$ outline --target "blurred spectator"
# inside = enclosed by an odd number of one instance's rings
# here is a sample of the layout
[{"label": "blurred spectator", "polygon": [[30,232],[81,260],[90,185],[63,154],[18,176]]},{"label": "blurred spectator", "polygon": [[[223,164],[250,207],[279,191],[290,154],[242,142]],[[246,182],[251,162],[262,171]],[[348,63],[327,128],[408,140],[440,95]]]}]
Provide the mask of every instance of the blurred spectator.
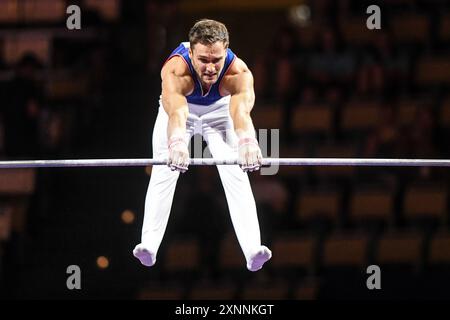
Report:
[{"label": "blurred spectator", "polygon": [[400,85],[406,86],[409,66],[409,59],[407,55],[399,51],[392,43],[391,35],[386,32],[380,32],[377,37],[374,46],[365,52],[362,58],[361,65],[358,71],[357,80],[357,90],[360,96],[379,96],[387,98],[393,97],[399,90]]},{"label": "blurred spectator", "polygon": [[269,102],[275,103],[277,107],[283,107],[283,112],[282,127],[286,129],[286,136],[287,140],[291,140],[293,136],[291,127],[292,111],[298,95],[298,85],[302,79],[298,74],[297,70],[299,51],[299,46],[295,29],[289,25],[285,25],[278,30],[266,54],[261,55],[257,57],[252,69],[255,81],[255,93],[258,101]]},{"label": "blurred spectator", "polygon": [[292,99],[292,95],[295,94],[296,84],[298,78],[295,73],[295,59],[298,52],[298,45],[295,31],[291,26],[287,25],[280,28],[276,34],[266,54],[261,55],[256,58],[252,70],[255,80],[255,93],[257,97],[263,100],[269,100],[284,104]]},{"label": "blurred spectator", "polygon": [[318,93],[314,86],[310,85],[307,86],[306,86],[302,89],[301,98],[301,103],[304,105],[312,105],[318,102],[319,100]]},{"label": "blurred spectator", "polygon": [[37,72],[43,66],[34,54],[29,53],[24,55],[16,65],[14,78],[6,85],[6,93],[5,102],[0,110],[3,116],[5,151],[6,156],[10,158],[33,158],[38,156],[40,151],[39,142],[39,117],[41,112],[44,97],[43,90],[37,78]]},{"label": "blurred spectator", "polygon": [[309,67],[308,69],[311,80],[317,87],[323,90],[324,89],[331,85],[336,85],[349,86],[355,71],[355,60],[353,54],[349,51],[345,50],[343,42],[340,38],[335,30],[328,27],[320,30],[317,36],[317,42],[316,49],[310,54]]},{"label": "blurred spectator", "polygon": [[146,7],[146,12],[147,16],[146,23],[148,54],[147,60],[148,68],[151,73],[159,73],[161,67],[164,62],[169,50],[176,44],[188,40],[182,38],[181,32],[177,32],[178,25],[172,22],[177,20],[178,4],[178,0],[171,0],[169,1],[148,1]]},{"label": "blurred spectator", "polygon": [[336,26],[336,21],[337,17],[336,12],[337,11],[336,2],[332,0],[315,0],[313,1],[308,1],[311,7],[312,19],[314,24],[321,25],[327,24],[332,26]]},{"label": "blurred spectator", "polygon": [[402,133],[396,119],[397,119],[395,109],[389,105],[381,109],[380,121],[378,121],[378,125],[373,132],[368,135],[363,153],[364,157],[373,158],[392,158],[398,156],[400,156],[401,138]]},{"label": "blurred spectator", "polygon": [[438,156],[438,152],[436,142],[437,125],[431,108],[426,106],[422,106],[417,109],[415,114],[413,123],[407,128],[406,141],[402,144],[405,148],[405,155],[414,158],[433,158]]},{"label": "blurred spectator", "polygon": [[[393,158],[434,158],[439,157],[437,142],[437,128],[433,114],[432,109],[426,106],[420,106],[417,110],[412,123],[408,126],[402,127],[397,123],[397,116],[394,108],[390,107],[383,108],[379,126],[368,136],[364,150],[364,157]],[[419,170],[421,177],[429,177],[430,171],[428,168],[424,167]],[[407,172],[411,173],[411,169]],[[409,174],[410,177],[414,176]]]},{"label": "blurred spectator", "polygon": [[[420,106],[416,111],[413,122],[405,128],[405,132],[403,136],[403,140],[401,144],[403,149],[402,152],[408,158],[427,159],[440,158],[437,138],[438,130],[432,108],[428,106]],[[439,172],[445,172],[440,169],[442,168],[421,167],[416,172],[417,175],[411,175],[410,179],[428,179],[432,178],[439,179],[446,175],[439,176]]]}]

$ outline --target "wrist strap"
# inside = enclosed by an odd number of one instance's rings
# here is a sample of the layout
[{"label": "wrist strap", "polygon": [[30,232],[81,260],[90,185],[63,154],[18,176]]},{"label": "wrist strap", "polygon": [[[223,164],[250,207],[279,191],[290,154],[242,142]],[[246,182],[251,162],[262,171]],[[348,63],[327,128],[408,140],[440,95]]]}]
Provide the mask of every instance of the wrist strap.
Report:
[{"label": "wrist strap", "polygon": [[181,136],[174,136],[170,138],[168,142],[168,147],[169,149],[175,145],[181,143],[182,143],[186,145],[186,143],[183,137]]},{"label": "wrist strap", "polygon": [[249,137],[245,137],[247,138],[241,138],[239,141],[239,146],[250,144],[258,144],[258,142],[255,138]]}]

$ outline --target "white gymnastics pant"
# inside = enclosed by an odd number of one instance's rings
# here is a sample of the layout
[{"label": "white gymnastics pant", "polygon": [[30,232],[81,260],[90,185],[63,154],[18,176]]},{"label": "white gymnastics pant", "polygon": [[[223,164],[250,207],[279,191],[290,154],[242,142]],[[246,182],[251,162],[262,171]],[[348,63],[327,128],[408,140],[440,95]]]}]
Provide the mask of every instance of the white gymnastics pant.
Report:
[{"label": "white gymnastics pant", "polygon": [[[217,165],[221,181],[224,188],[232,222],[239,243],[248,263],[252,253],[261,246],[260,231],[255,202],[248,177],[238,165]],[[188,142],[194,134],[201,134],[207,143],[212,157],[220,159],[237,159],[237,137],[233,128],[233,123],[229,113],[229,96],[221,99],[212,105],[208,106],[195,105],[189,104],[189,112],[187,122],[186,138]],[[153,166],[150,180],[145,201],[145,208],[141,244],[156,255],[165,232],[168,221],[179,172],[173,171],[167,166]],[[152,145],[153,145],[153,158],[168,159],[167,133],[168,116],[163,108],[160,99],[160,105],[153,133]]]}]

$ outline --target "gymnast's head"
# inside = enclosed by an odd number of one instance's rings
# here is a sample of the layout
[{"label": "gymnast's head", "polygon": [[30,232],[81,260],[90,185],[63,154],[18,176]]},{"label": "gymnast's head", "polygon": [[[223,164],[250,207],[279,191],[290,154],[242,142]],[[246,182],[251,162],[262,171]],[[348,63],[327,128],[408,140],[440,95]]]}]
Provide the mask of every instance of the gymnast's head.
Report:
[{"label": "gymnast's head", "polygon": [[195,23],[189,33],[189,41],[190,43],[189,56],[195,71],[202,84],[206,86],[210,86],[216,82],[224,66],[229,42],[229,35],[226,26],[222,23],[215,20],[203,19]]}]

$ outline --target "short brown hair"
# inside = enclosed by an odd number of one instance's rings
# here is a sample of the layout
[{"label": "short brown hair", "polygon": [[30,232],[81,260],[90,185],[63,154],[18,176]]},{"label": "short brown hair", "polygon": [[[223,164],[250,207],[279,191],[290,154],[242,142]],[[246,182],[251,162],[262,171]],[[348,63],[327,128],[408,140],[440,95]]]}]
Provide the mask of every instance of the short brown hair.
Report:
[{"label": "short brown hair", "polygon": [[229,36],[228,31],[226,27],[223,23],[213,20],[207,19],[203,19],[195,23],[195,24],[191,29],[189,33],[189,40],[191,48],[196,44],[199,43],[206,45],[212,44],[218,41],[220,41],[224,43],[225,48],[227,48],[229,44]]}]

